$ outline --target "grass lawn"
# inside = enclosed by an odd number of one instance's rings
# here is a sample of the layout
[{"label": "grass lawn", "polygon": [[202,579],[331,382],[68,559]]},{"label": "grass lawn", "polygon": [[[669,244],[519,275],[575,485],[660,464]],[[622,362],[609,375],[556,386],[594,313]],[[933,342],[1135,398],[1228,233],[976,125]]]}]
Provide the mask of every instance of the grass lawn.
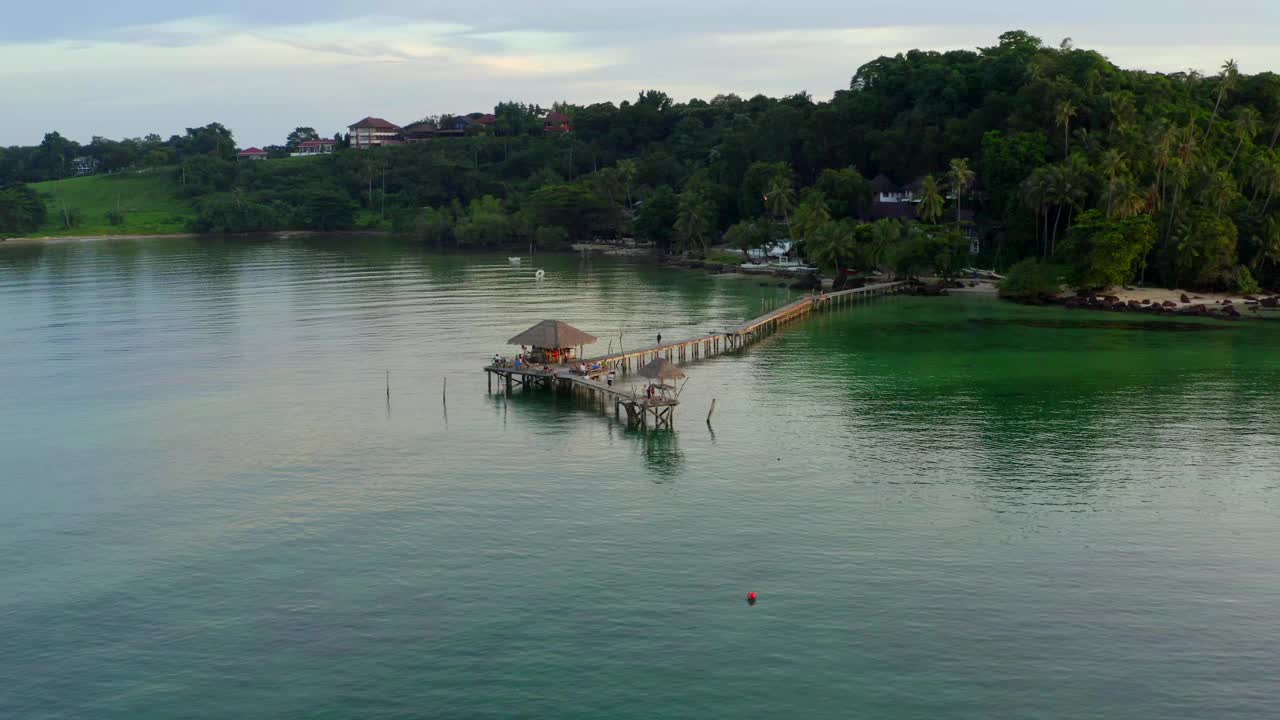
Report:
[{"label": "grass lawn", "polygon": [[[38,183],[30,185],[45,199],[49,221],[31,236],[81,236],[123,234],[166,234],[187,232],[189,222],[195,217],[191,202],[178,196],[172,169],[167,168],[141,173],[127,172],[111,175],[99,175]],[[74,227],[66,228],[63,207],[80,211],[80,223]],[[111,225],[107,214],[118,207],[124,215],[123,224]]]}]

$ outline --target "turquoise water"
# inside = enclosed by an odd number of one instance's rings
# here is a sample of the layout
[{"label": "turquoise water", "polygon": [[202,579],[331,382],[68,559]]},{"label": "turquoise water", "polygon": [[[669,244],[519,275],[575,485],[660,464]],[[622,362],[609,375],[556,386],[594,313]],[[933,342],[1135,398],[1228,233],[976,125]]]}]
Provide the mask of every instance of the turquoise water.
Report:
[{"label": "turquoise water", "polygon": [[[1280,715],[1280,403],[1280,324],[1192,322],[1014,306],[981,297],[895,298],[798,323],[743,353],[692,364],[673,433],[629,431],[597,408],[542,392],[488,395],[480,367],[508,337],[543,318],[558,317],[624,347],[727,327],[788,295],[753,281],[668,271],[621,260],[546,257],[513,269],[502,256],[434,256],[387,240],[120,241],[0,250],[0,718],[706,718],[710,717],[921,718],[1256,718]],[[703,419],[717,398],[712,430]]]}]

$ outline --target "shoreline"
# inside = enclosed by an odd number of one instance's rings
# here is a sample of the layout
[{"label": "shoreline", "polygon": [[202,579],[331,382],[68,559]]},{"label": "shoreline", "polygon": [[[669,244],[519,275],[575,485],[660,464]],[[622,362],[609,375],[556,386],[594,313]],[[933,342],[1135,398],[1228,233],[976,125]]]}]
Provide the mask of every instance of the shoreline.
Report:
[{"label": "shoreline", "polygon": [[1020,304],[1052,306],[1074,310],[1086,310],[1148,314],[1154,315],[1207,317],[1228,320],[1251,319],[1280,319],[1280,296],[1265,292],[1256,295],[1226,292],[1195,292],[1174,288],[1124,288],[1106,292],[1092,293],[1060,294],[1052,297],[1032,298],[1004,298]]},{"label": "shoreline", "polygon": [[168,234],[102,235],[66,236],[16,237],[0,238],[0,248],[14,246],[69,244],[81,242],[92,242],[116,240],[186,239],[201,236],[194,233],[174,233]]},{"label": "shoreline", "polygon": [[124,234],[106,234],[70,236],[10,237],[0,239],[0,248],[17,246],[70,244],[82,242],[141,240],[163,240],[213,238],[262,238],[285,239],[296,236],[354,235],[359,236],[392,236],[393,232],[384,230],[317,231],[301,230],[285,230],[255,233],[210,234],[198,233]]}]

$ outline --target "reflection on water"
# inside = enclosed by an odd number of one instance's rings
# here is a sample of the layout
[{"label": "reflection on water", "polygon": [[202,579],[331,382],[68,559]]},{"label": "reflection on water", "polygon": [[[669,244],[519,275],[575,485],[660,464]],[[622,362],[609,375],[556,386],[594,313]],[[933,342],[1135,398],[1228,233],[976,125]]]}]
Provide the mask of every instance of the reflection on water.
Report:
[{"label": "reflection on water", "polygon": [[[673,432],[627,428],[610,406],[540,390],[488,393],[481,365],[513,335],[540,320],[558,317],[602,338],[597,350],[724,329],[787,297],[779,288],[605,257],[537,256],[516,268],[502,256],[436,254],[383,238],[297,238],[286,241],[214,239],[0,247],[0,458],[0,688],[0,717],[510,716],[591,717],[847,716],[851,707],[871,717],[1267,717],[1273,704],[1280,589],[1274,571],[1280,467],[1280,327],[1266,323],[1221,323],[1024,308],[980,297],[888,299],[801,321],[745,351],[692,363]],[[757,589],[762,601],[747,612],[740,598]]]}]

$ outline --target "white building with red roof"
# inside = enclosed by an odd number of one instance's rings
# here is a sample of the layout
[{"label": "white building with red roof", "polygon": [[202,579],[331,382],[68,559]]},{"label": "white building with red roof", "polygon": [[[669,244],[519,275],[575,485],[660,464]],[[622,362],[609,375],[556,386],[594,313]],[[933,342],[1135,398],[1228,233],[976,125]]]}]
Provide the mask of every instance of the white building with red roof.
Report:
[{"label": "white building with red roof", "polygon": [[317,139],[300,142],[297,146],[296,151],[291,154],[294,157],[300,157],[332,154],[336,151],[337,141],[332,139]]}]

